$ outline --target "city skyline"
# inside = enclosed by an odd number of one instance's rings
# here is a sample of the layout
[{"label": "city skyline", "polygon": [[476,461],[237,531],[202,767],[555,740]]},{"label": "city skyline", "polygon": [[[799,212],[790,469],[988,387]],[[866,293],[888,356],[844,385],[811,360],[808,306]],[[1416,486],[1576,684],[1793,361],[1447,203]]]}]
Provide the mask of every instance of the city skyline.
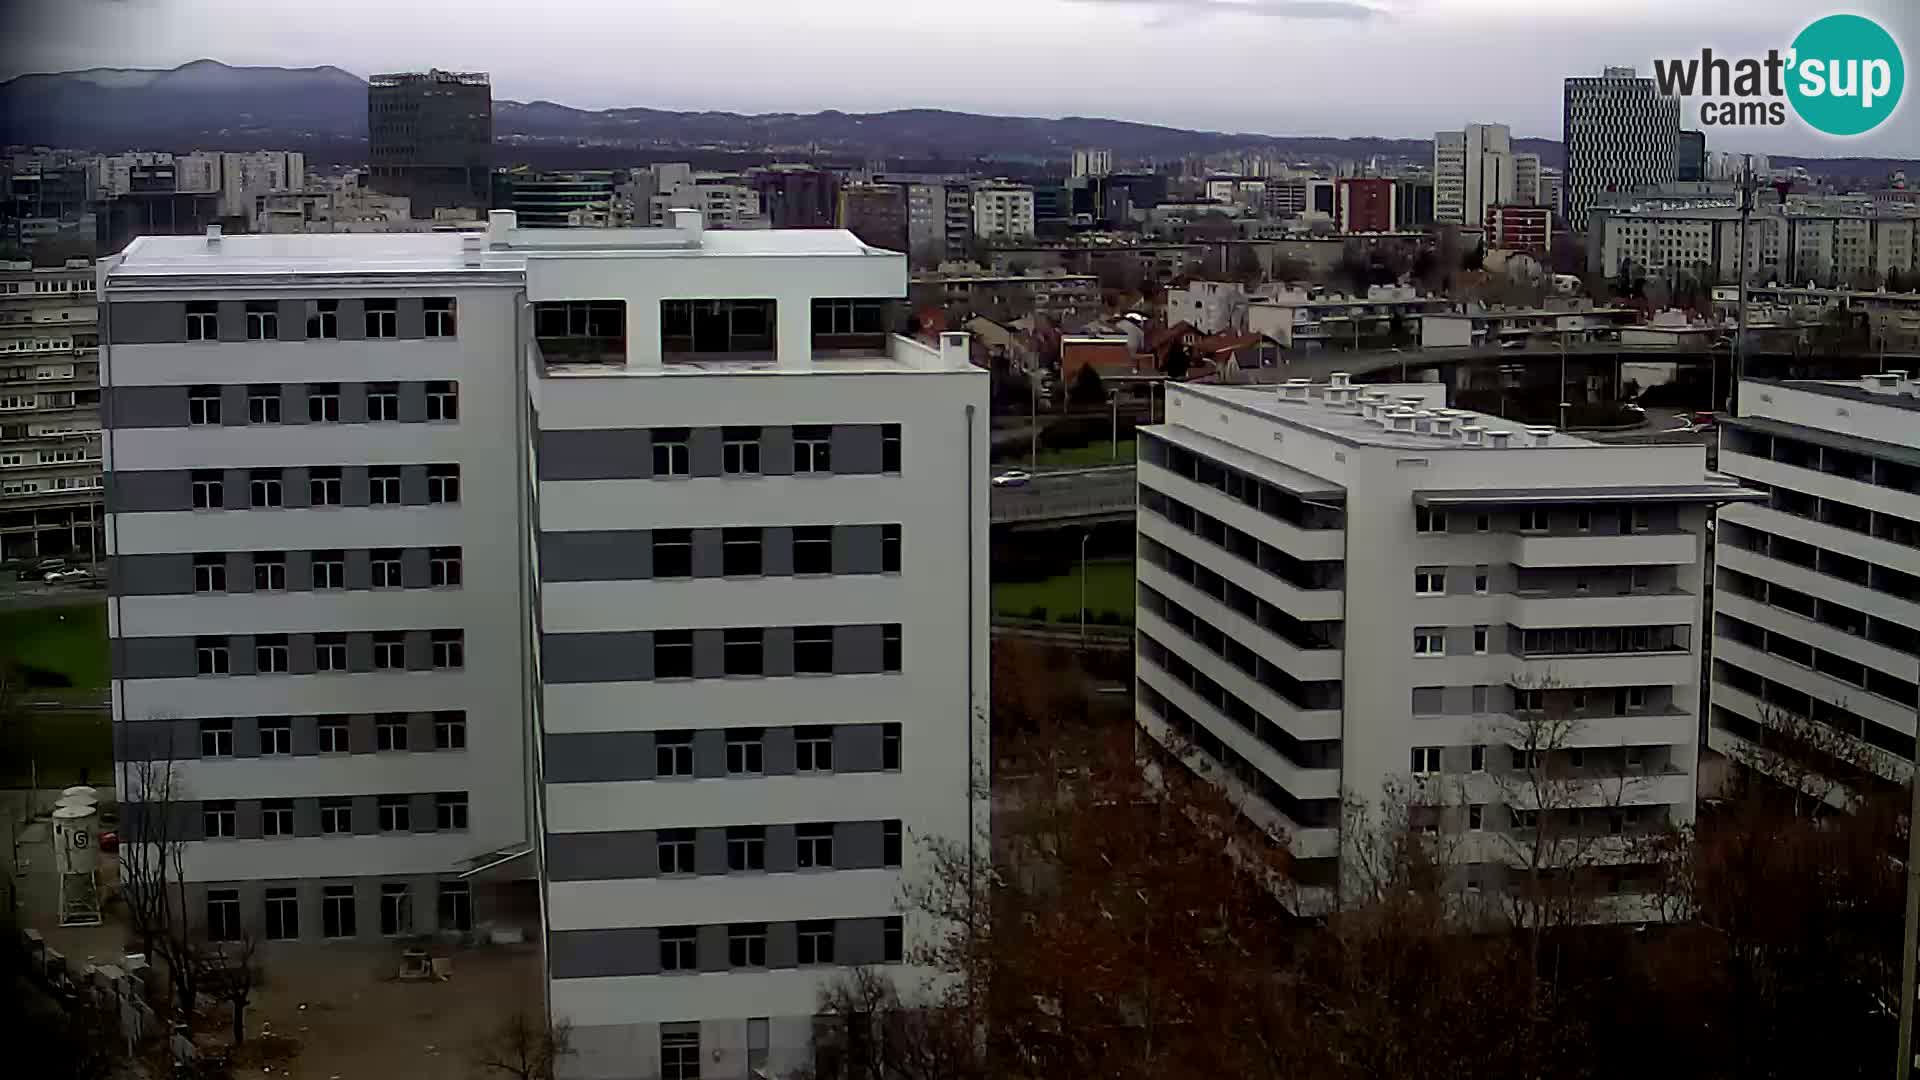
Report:
[{"label": "city skyline", "polygon": [[[759,113],[939,108],[1006,116],[1095,116],[1199,130],[1269,135],[1422,138],[1472,122],[1508,123],[1518,138],[1561,138],[1561,79],[1624,64],[1651,75],[1652,59],[1712,48],[1728,55],[1784,46],[1808,16],[1788,0],[1699,4],[1678,15],[1649,1],[1569,4],[1547,13],[1511,0],[1041,0],[1037,3],[985,0],[967,21],[920,19],[901,26],[896,11],[866,0],[832,0],[802,12],[767,6],[720,25],[680,0],[654,6],[640,18],[603,0],[555,0],[540,23],[504,33],[489,19],[449,20],[447,9],[403,10],[352,0],[326,10],[287,9],[268,21],[240,0],[87,0],[61,5],[35,0],[13,14],[0,76],[90,68],[167,68],[206,57],[234,65],[337,66],[357,74],[429,67],[489,71],[500,99],[547,100],[583,109],[630,107]],[[1920,157],[1905,110],[1859,139],[1831,139],[1799,126],[1708,133],[1715,149],[1820,157]],[[1246,73],[1238,85],[1184,90],[1177,78],[1141,79],[1142,71],[1171,72],[1204,54],[1206,70]],[[1913,41],[1915,15],[1891,0],[1869,0],[1854,7]],[[582,51],[576,28],[593,25],[600,41],[635,32],[628,46]],[[1446,71],[1444,96],[1417,84]],[[1699,127],[1697,102],[1688,102],[1681,125]],[[1449,63],[1483,53],[1498,63]],[[985,32],[1010,25],[1018,35]]]}]

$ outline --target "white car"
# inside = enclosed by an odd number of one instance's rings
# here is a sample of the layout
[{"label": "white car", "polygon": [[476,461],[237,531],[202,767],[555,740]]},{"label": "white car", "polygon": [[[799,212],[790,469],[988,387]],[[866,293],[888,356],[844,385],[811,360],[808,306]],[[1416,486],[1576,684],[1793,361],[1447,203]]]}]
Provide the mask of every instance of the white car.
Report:
[{"label": "white car", "polygon": [[47,572],[43,577],[43,581],[47,583],[55,583],[87,579],[89,575],[88,571],[82,568],[74,567],[63,569],[58,569]]},{"label": "white car", "polygon": [[1033,477],[1029,472],[1022,470],[1009,470],[993,477],[992,484],[996,487],[1018,487],[1026,485]]}]

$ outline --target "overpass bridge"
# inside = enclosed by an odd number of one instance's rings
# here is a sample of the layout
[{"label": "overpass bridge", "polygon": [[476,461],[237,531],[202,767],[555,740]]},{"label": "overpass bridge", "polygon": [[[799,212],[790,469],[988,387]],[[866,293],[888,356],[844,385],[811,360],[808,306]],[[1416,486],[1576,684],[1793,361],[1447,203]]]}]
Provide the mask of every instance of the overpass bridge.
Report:
[{"label": "overpass bridge", "polygon": [[1012,526],[1130,520],[1136,511],[1137,481],[1132,464],[1091,469],[1041,473],[1021,487],[994,487],[991,492],[991,524]]}]

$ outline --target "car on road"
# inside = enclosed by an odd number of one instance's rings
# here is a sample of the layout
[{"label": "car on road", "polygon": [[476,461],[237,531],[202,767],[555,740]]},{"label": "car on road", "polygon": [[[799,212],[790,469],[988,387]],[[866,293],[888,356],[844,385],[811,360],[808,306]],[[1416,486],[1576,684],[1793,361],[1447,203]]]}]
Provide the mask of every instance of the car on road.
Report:
[{"label": "car on road", "polygon": [[18,580],[30,582],[44,580],[46,573],[65,568],[66,564],[63,558],[54,557],[41,560],[23,567],[17,573]]},{"label": "car on road", "polygon": [[1690,418],[1692,429],[1696,432],[1705,432],[1717,430],[1717,418],[1715,413],[1709,410],[1695,411]]},{"label": "car on road", "polygon": [[53,584],[58,583],[83,581],[90,576],[86,569],[78,567],[71,567],[51,570],[47,571],[41,579],[46,583]]},{"label": "car on road", "polygon": [[1025,486],[1032,478],[1031,473],[1023,470],[1009,470],[992,477],[992,484],[996,487],[1018,487]]}]

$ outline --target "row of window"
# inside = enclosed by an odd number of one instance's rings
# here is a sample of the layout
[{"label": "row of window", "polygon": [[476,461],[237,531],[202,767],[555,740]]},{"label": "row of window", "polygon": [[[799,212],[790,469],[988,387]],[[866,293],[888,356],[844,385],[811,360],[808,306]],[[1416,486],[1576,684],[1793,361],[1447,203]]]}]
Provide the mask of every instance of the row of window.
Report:
[{"label": "row of window", "polygon": [[[722,667],[717,676],[758,676],[766,674],[766,628],[747,627],[722,629]],[[654,679],[710,677],[696,672],[694,630],[657,630],[652,633]],[[793,627],[792,667],[794,674],[833,674],[835,670],[835,626],[825,625]],[[902,663],[902,624],[882,624],[882,671],[900,672]]]},{"label": "row of window", "polygon": [[[692,469],[693,428],[649,428],[653,478],[689,477]],[[762,473],[763,429],[759,427],[724,427],[721,433],[721,474],[729,476],[754,476]],[[833,472],[832,444],[833,425],[801,425],[792,428],[792,473],[800,474]],[[881,427],[881,473],[899,473],[902,467],[902,425],[884,423]]]},{"label": "row of window", "polygon": [[[698,926],[661,927],[658,931],[658,967],[662,973],[694,973],[702,970]],[[768,925],[764,923],[727,924],[727,968],[737,970],[765,969],[768,965],[767,954]],[[836,964],[836,923],[832,920],[809,920],[796,923],[796,963],[800,966],[821,966]],[[902,963],[904,950],[903,921],[901,916],[887,916],[883,921],[881,963]],[[663,1075],[698,1076],[696,1060],[693,1072],[663,1070]]]},{"label": "row of window", "polygon": [[1787,563],[1864,588],[1914,602],[1920,602],[1920,576],[1877,563],[1736,522],[1726,521],[1716,533],[1719,542]]},{"label": "row of window", "polygon": [[1139,451],[1141,460],[1199,484],[1210,487],[1251,508],[1304,529],[1338,529],[1344,526],[1344,511],[1308,501],[1278,487],[1205,456],[1172,444],[1154,435],[1141,433]]},{"label": "row of window", "polygon": [[1256,738],[1294,766],[1304,769],[1338,768],[1340,764],[1340,746],[1336,740],[1300,740],[1250,704],[1143,631],[1139,643],[1139,657],[1190,690],[1210,707]]},{"label": "row of window", "polygon": [[1724,451],[1749,455],[1810,471],[1823,473],[1908,493],[1920,493],[1920,468],[1887,458],[1786,436],[1747,430],[1736,424],[1728,427],[1722,435]]},{"label": "row of window", "polygon": [[[1563,775],[1593,769],[1613,774],[1622,771],[1638,771],[1646,768],[1652,756],[1648,748],[1640,746],[1593,748],[1574,747],[1562,749],[1509,746],[1505,748],[1507,769],[1515,773]],[[1433,777],[1460,770],[1447,768],[1444,751],[1450,748],[1438,746],[1416,746],[1411,748],[1410,774],[1416,777]],[[1466,746],[1465,771],[1476,774],[1489,772],[1487,743]]]},{"label": "row of window", "polygon": [[[266,941],[297,940],[303,936],[302,906],[297,888],[269,887],[264,890],[259,926]],[[350,939],[359,935],[355,887],[349,884],[322,885],[320,899],[322,936],[329,939]],[[206,933],[211,941],[232,941],[241,939],[246,927],[239,889],[209,888],[206,894]],[[402,936],[416,933],[413,888],[411,883],[392,882],[379,885],[379,932],[385,936]],[[437,887],[437,930],[465,932],[473,930],[472,894],[468,882],[438,882]]]},{"label": "row of window", "polygon": [[[1312,828],[1334,827],[1339,821],[1340,801],[1336,799],[1300,799],[1219,738],[1207,725],[1176,705],[1144,679],[1137,679],[1137,699],[1146,711],[1162,720],[1176,737],[1209,759],[1297,825]],[[1331,749],[1332,768],[1338,764],[1337,745]],[[1240,715],[1234,715],[1235,722],[1246,726]]]},{"label": "row of window", "polygon": [[[375,713],[372,727],[374,752],[404,752],[412,750],[455,751],[467,748],[467,720],[464,711],[449,710],[432,713],[432,747],[414,745],[407,713]],[[262,716],[255,721],[259,756],[290,756],[296,754],[293,716]],[[235,718],[223,717],[198,720],[201,757],[219,758],[236,756]],[[324,715],[315,718],[317,752],[321,754],[347,754],[352,752],[350,721],[346,715]]]},{"label": "row of window", "polygon": [[[726,871],[730,873],[758,873],[767,871],[767,827],[758,825],[725,827]],[[699,873],[696,861],[696,829],[683,828],[660,830],[656,834],[657,876],[690,876]],[[834,844],[835,824],[828,822],[799,824],[794,827],[795,845],[794,864],[797,869],[831,869],[835,867]],[[900,820],[891,819],[882,822],[880,862],[884,868],[900,868],[903,854],[903,828]]]},{"label": "row of window", "polygon": [[[1581,688],[1550,691],[1539,688],[1507,687],[1511,708],[1518,713],[1560,712],[1570,716],[1596,715],[1609,690]],[[1624,715],[1646,711],[1650,701],[1649,686],[1611,687],[1613,709],[1610,715]],[[1438,715],[1447,711],[1444,700],[1448,686],[1417,686],[1411,690],[1411,710],[1414,715]],[[1467,710],[1471,715],[1483,715],[1495,711],[1491,685],[1450,688],[1470,691]]]},{"label": "row of window", "polygon": [[[251,592],[285,592],[289,587],[288,552],[258,551],[233,553],[251,562]],[[193,591],[197,594],[231,593],[230,581],[234,560],[230,553],[202,553],[193,555]],[[310,586],[314,591],[347,589],[348,552],[338,549],[305,552],[310,569]],[[463,583],[463,556],[461,546],[426,548],[427,588],[457,588]],[[407,587],[403,572],[405,549],[372,549],[368,554],[369,578],[365,587],[376,589],[398,589]]]},{"label": "row of window", "polygon": [[[415,822],[414,796],[405,794],[375,795],[375,831],[382,833],[408,833],[427,826],[427,821]],[[239,806],[235,800],[206,800],[201,803],[202,840],[235,839],[239,834]],[[298,836],[294,798],[262,799],[259,804],[260,834],[263,838],[284,838]],[[431,827],[434,831],[466,831],[469,819],[468,793],[463,791],[434,793]],[[352,797],[320,797],[318,801],[318,832],[322,835],[353,835],[356,831]]]},{"label": "row of window", "polygon": [[1777,485],[1766,485],[1769,496],[1768,507],[1807,520],[1833,526],[1911,548],[1920,548],[1920,521],[1883,511],[1868,509],[1843,500],[1829,499]]},{"label": "row of window", "polygon": [[1877,615],[1871,615],[1824,597],[1819,597],[1723,566],[1719,568],[1719,587],[1729,594],[1745,597],[1817,622],[1846,634],[1906,653],[1920,655],[1920,631]]},{"label": "row of window", "polygon": [[[363,337],[370,339],[394,339],[399,337],[399,300],[392,298],[368,298],[361,301]],[[247,340],[281,341],[279,301],[245,301],[241,314]],[[212,342],[222,340],[220,306],[216,301],[189,301],[185,308],[184,340]],[[340,337],[341,302],[337,300],[310,300],[305,302],[305,335],[308,340],[334,340]],[[424,302],[424,334],[430,338],[453,338],[457,330],[454,298],[426,298]]]},{"label": "row of window", "polygon": [[[287,483],[284,469],[256,469],[248,470],[245,509],[284,508],[287,504]],[[315,467],[307,469],[305,505],[313,507],[344,506],[344,467]],[[369,466],[368,472],[368,504],[374,506],[403,506],[402,466]],[[194,470],[191,477],[191,508],[198,510],[228,510],[224,473],[220,470]],[[426,504],[456,504],[460,502],[460,466],[456,464],[426,465]]]},{"label": "row of window", "polygon": [[[721,557],[719,571],[722,576],[758,576],[769,573],[769,530],[762,527],[727,527],[721,530]],[[834,573],[834,526],[795,526],[780,535],[791,538],[784,560],[793,575],[824,575]],[[696,576],[693,529],[657,529],[650,532],[652,578],[688,578]],[[901,565],[902,526],[895,524],[880,525],[880,573],[899,573]]]},{"label": "row of window", "polygon": [[1765,628],[1722,612],[1716,614],[1716,636],[1736,642],[1898,703],[1906,708],[1914,708],[1920,690],[1913,681],[1806,642],[1793,635]]},{"label": "row of window", "polygon": [[[283,423],[284,409],[290,396],[280,384],[258,384],[246,386],[245,415],[247,425],[274,425]],[[188,389],[188,426],[218,426],[232,421],[226,414],[223,388],[216,385],[199,385]],[[342,422],[342,383],[310,383],[305,386],[306,422],[314,424]],[[401,384],[397,382],[373,382],[364,384],[365,414],[367,422],[399,422],[401,418]],[[428,421],[451,421],[459,419],[458,382],[442,380],[424,383],[424,418]]]},{"label": "row of window", "polygon": [[1571,507],[1526,507],[1512,513],[1477,512],[1470,515],[1454,515],[1445,510],[1422,507],[1415,507],[1415,527],[1417,533],[1434,534],[1469,531],[1479,533],[1498,531],[1516,531],[1527,534],[1568,533],[1585,534],[1599,531],[1602,535],[1647,532],[1658,522],[1668,528],[1677,522],[1671,508],[1652,508],[1641,506],[1620,509],[1614,517],[1577,504]]},{"label": "row of window", "polygon": [[[1145,562],[1158,567],[1299,648],[1318,649],[1339,647],[1343,639],[1342,625],[1338,620],[1304,621],[1296,618],[1204,565],[1143,535],[1138,542],[1139,555]],[[1139,593],[1142,606],[1165,618],[1166,599],[1150,587],[1142,585]]]},{"label": "row of window", "polygon": [[1312,710],[1341,708],[1342,684],[1339,680],[1303,681],[1189,609],[1149,588],[1141,586],[1142,605],[1159,616],[1181,634],[1226,661],[1248,677],[1299,709]]},{"label": "row of window", "polygon": [[[1761,705],[1763,719],[1770,713],[1785,717],[1802,717],[1863,741],[1899,760],[1912,761],[1914,753],[1914,740],[1912,736],[1848,710],[1843,703],[1829,702],[1716,657],[1713,666],[1713,682],[1747,693]],[[1755,722],[1716,704],[1713,708],[1714,723],[1759,745],[1764,737]]]},{"label": "row of window", "polygon": [[[252,637],[253,674],[284,674],[293,670],[293,641],[287,634],[263,634]],[[194,642],[196,674],[206,676],[232,674],[233,645],[227,635],[201,635]],[[376,671],[399,671],[408,669],[406,653],[407,631],[368,631],[371,640],[370,669]],[[312,671],[321,672],[350,672],[349,633],[323,633],[313,635]],[[458,670],[464,668],[464,630],[429,630],[430,667],[435,670]]]},{"label": "row of window", "polygon": [[[655,733],[655,777],[659,779],[692,778],[697,775],[695,731],[663,731]],[[729,776],[764,776],[765,746],[765,728],[725,728],[725,773]],[[825,773],[834,771],[834,730],[832,725],[803,725],[794,728],[794,770],[801,773]],[[881,724],[881,769],[897,772],[901,767],[901,726],[898,722]]]},{"label": "row of window", "polygon": [[1166,495],[1144,483],[1140,487],[1139,501],[1142,508],[1232,554],[1248,564],[1302,589],[1340,588],[1343,577],[1343,564],[1337,561],[1303,561],[1179,500]]}]

